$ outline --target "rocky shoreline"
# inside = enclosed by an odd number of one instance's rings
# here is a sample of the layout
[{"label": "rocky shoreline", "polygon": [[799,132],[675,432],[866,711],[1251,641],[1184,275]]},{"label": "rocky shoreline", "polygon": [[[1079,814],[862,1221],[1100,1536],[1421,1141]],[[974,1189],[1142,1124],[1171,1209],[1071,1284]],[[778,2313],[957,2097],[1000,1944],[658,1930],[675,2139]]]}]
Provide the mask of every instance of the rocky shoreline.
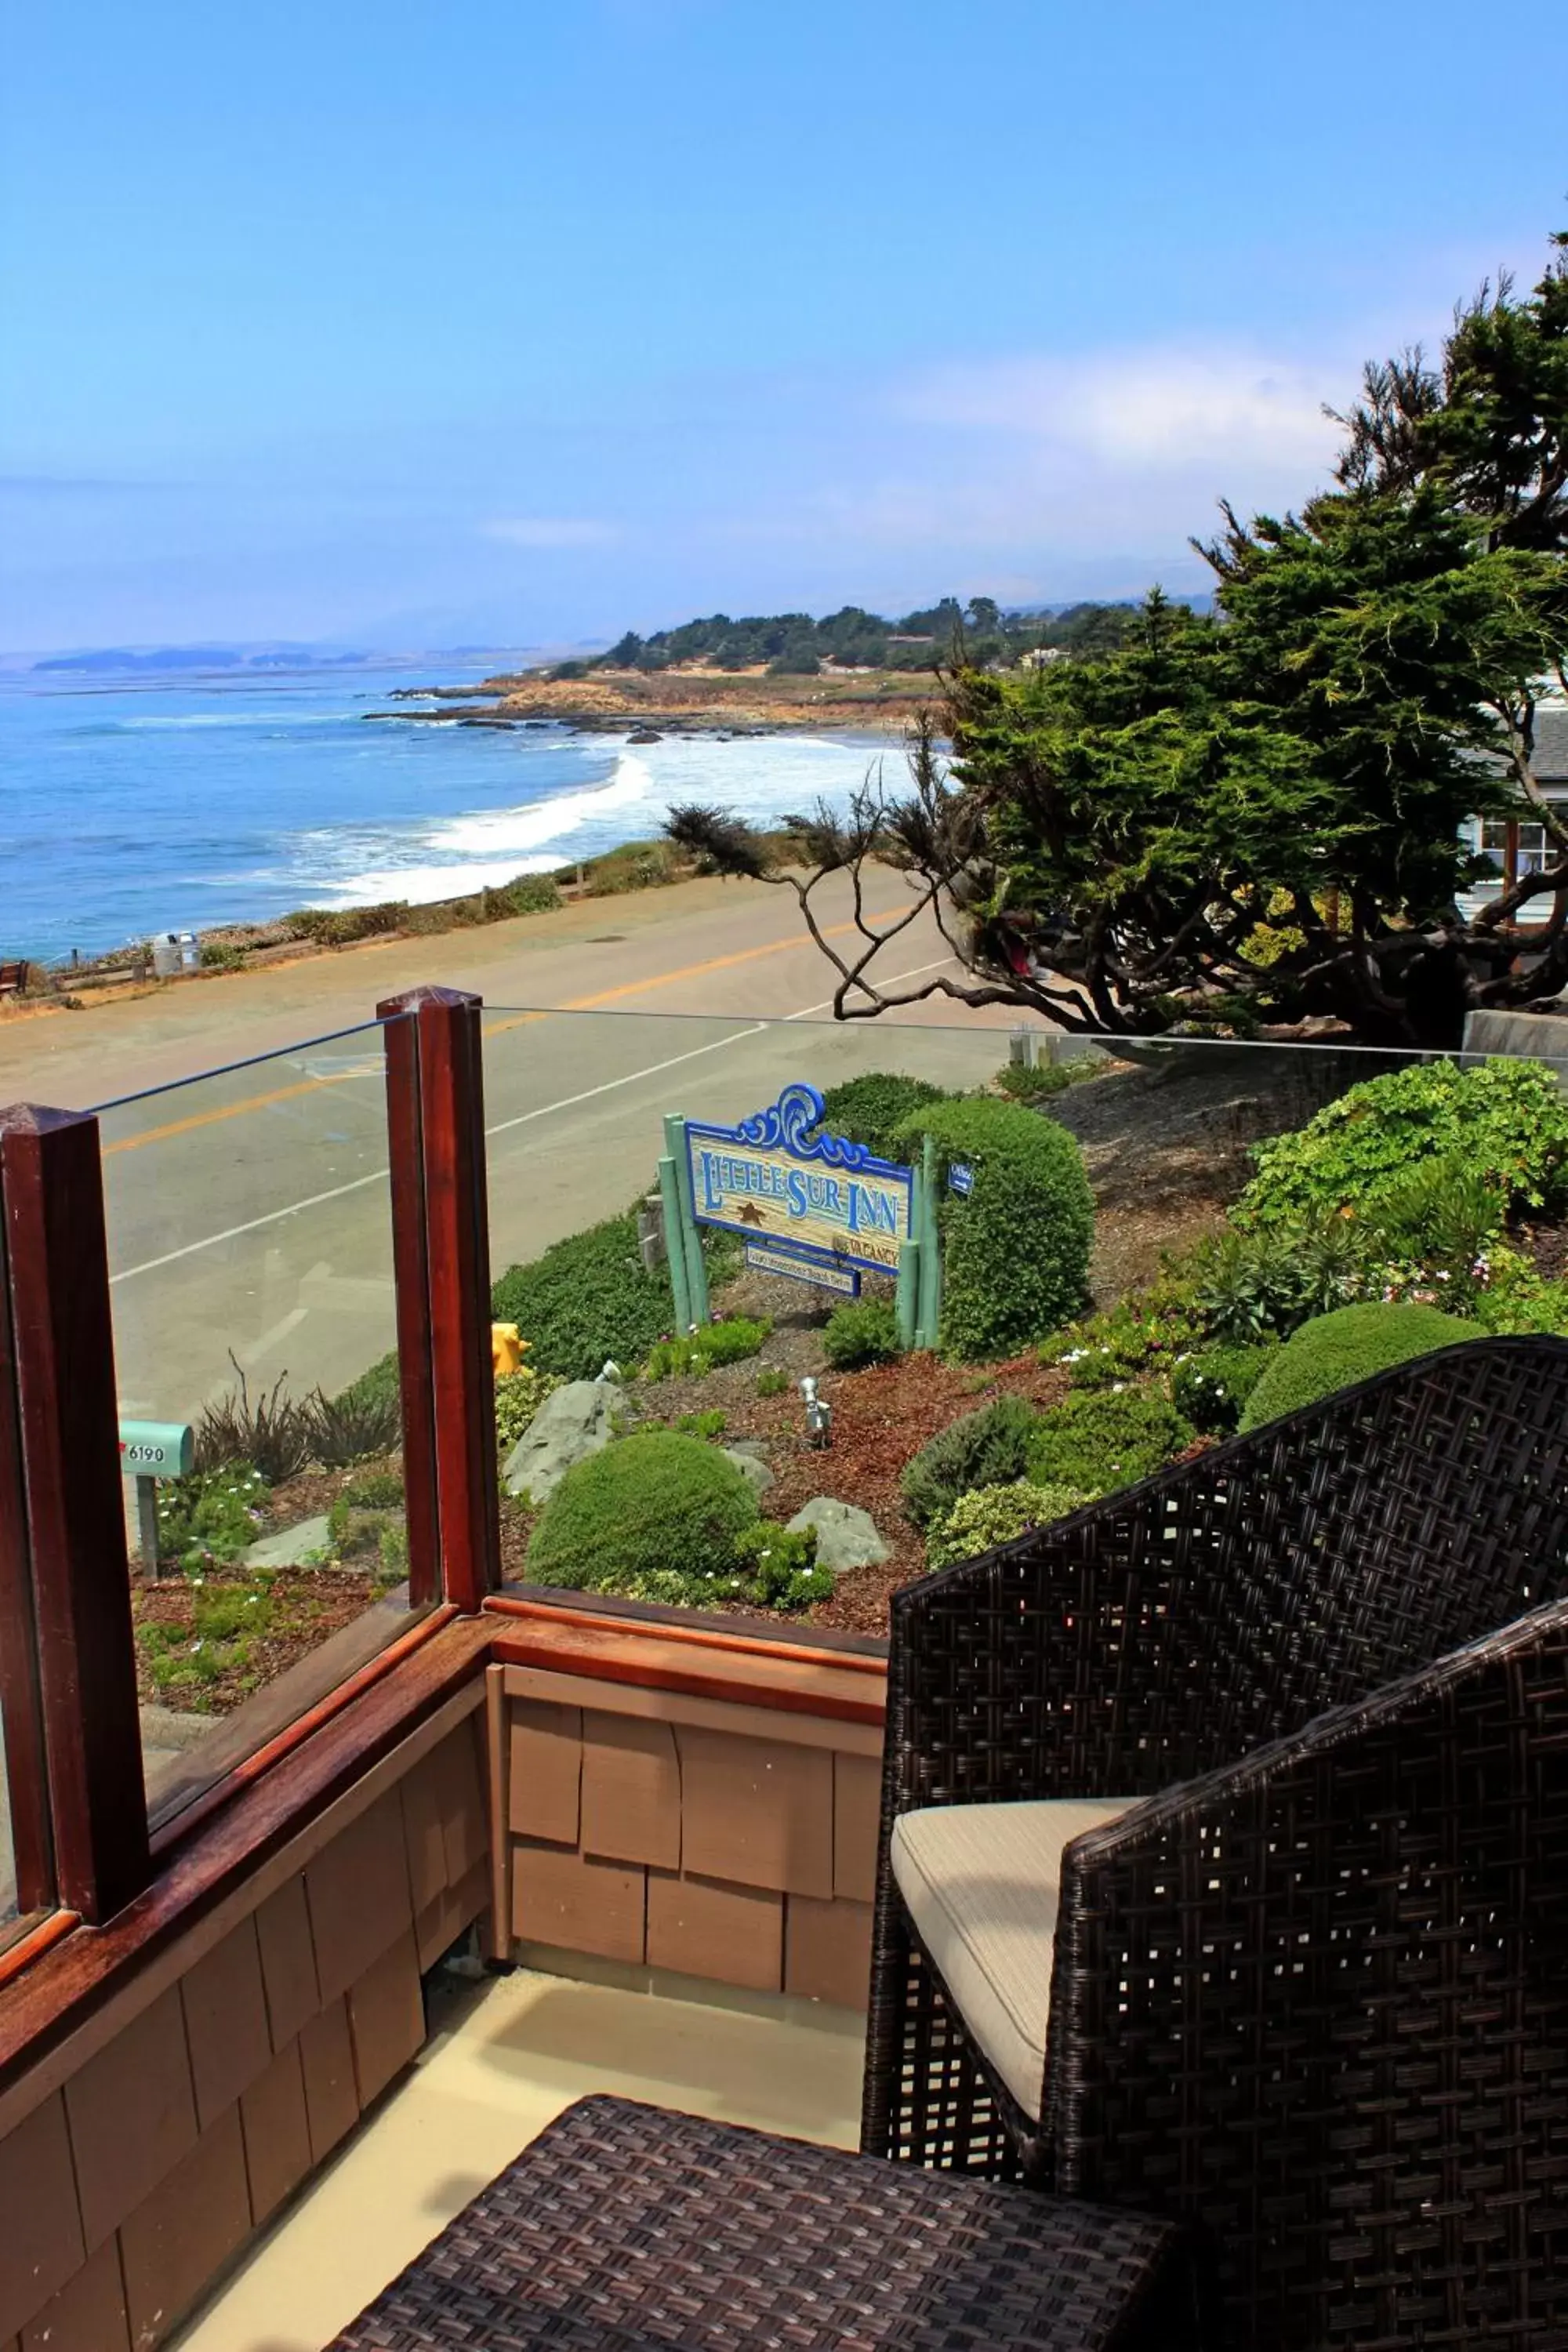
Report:
[{"label": "rocky shoreline", "polygon": [[782,732],[861,731],[885,733],[902,731],[931,699],[935,681],[926,673],[851,673],[841,677],[779,677],[759,671],[729,674],[693,670],[647,674],[627,671],[566,679],[525,674],[493,677],[475,686],[395,688],[391,702],[435,704],[436,708],[382,709],[364,714],[370,719],[454,724],[505,730],[556,728],[578,732],[628,733],[632,742],[658,740],[665,734],[760,736]]}]

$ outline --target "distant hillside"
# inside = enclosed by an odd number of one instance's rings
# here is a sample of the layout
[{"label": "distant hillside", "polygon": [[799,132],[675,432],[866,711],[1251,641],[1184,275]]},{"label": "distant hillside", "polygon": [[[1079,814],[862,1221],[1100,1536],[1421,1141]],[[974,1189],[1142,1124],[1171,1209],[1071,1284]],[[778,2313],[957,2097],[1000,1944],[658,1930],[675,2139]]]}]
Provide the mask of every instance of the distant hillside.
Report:
[{"label": "distant hillside", "polygon": [[893,620],[851,605],[821,618],[800,613],[736,618],[720,613],[643,637],[630,631],[604,654],[557,665],[552,674],[558,678],[584,677],[598,668],[656,672],[691,664],[735,673],[763,667],[773,676],[811,676],[826,669],[931,670],[958,654],[975,663],[1016,664],[1026,653],[1044,649],[1074,656],[1112,648],[1122,640],[1136,607],[1131,603],[1083,603],[1051,611],[1003,610],[992,598],[975,597],[966,604],[952,596]]}]

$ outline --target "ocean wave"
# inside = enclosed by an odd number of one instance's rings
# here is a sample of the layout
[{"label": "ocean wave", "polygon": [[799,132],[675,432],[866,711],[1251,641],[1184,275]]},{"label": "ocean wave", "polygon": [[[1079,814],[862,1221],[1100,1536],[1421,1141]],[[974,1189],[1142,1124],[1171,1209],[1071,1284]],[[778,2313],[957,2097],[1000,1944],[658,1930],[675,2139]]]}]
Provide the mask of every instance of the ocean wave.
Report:
[{"label": "ocean wave", "polygon": [[[826,738],[716,739],[671,737],[655,746],[619,749],[608,777],[499,811],[462,814],[416,830],[357,842],[362,864],[339,835],[333,860],[323,835],[300,842],[301,868],[314,866],[311,888],[342,908],[401,898],[418,904],[500,886],[521,874],[545,872],[627,841],[658,835],[670,805],[693,801],[725,808],[764,825],[823,800],[841,808],[878,756],[873,746]],[[586,759],[603,761],[608,749],[602,740],[581,739],[573,746]],[[333,862],[340,869],[329,878],[321,866]]]}]

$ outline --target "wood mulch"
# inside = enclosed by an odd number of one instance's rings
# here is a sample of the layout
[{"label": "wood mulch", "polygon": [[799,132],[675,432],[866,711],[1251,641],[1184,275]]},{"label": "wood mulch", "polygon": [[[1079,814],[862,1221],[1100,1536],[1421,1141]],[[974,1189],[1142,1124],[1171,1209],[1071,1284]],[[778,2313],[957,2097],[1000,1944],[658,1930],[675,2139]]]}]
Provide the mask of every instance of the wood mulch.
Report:
[{"label": "wood mulch", "polygon": [[[354,1569],[324,1567],[276,1570],[264,1592],[249,1570],[214,1569],[198,1584],[175,1570],[153,1581],[135,1578],[132,1589],[133,1622],[138,1635],[155,1626],[175,1641],[160,1645],[157,1654],[193,1663],[199,1658],[226,1661],[210,1680],[160,1684],[153,1675],[153,1648],[142,1639],[137,1641],[139,1701],[184,1713],[222,1715],[230,1711],[368,1610],[384,1587]],[[196,1603],[229,1593],[246,1597],[258,1592],[258,1615],[265,1609],[265,1633],[205,1643],[202,1652],[195,1651]]]}]

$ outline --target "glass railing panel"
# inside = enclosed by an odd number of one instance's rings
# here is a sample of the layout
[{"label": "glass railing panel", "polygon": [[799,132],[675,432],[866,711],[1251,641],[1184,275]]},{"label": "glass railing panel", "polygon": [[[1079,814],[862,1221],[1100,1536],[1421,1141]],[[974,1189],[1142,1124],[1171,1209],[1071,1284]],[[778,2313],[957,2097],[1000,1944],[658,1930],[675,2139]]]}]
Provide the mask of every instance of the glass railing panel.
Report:
[{"label": "glass railing panel", "polygon": [[[373,1024],[100,1108],[113,1322],[149,1803],[159,1819],[359,1665],[407,1622],[407,1551],[401,1463],[384,1028]],[[184,1475],[173,1450],[182,1427],[194,1432],[194,1467]]]},{"label": "glass railing panel", "polygon": [[[492,1263],[497,1316],[518,1326],[524,1373],[497,1390],[504,1556],[508,1576],[865,1633],[883,1633],[894,1586],[1017,1528],[1019,1511],[1103,1493],[1229,1433],[1245,1404],[1242,1388],[1303,1324],[1343,1306],[1426,1309],[1427,1345],[1472,1331],[1568,1330],[1568,1064],[1259,1040],[1062,1038],[1001,1008],[962,1019],[947,1005],[875,1023],[706,1019],[488,1007],[485,1026]],[[683,1348],[658,1180],[668,1117],[732,1129],[798,1084],[847,1107],[840,1131],[924,1172],[922,1147],[889,1123],[937,1105],[929,1213],[940,1234],[941,1302],[911,1349],[893,1271],[828,1265],[824,1287],[767,1254],[791,1245],[791,1220],[760,1178],[752,1226],[699,1224],[710,1311],[732,1330],[714,1347]],[[664,1429],[732,1455],[769,1521],[811,1520],[817,1538],[813,1580],[772,1592],[744,1547],[707,1566],[690,1543],[647,1547],[621,1574],[602,1526],[569,1542],[552,1507],[563,1467],[624,1433]],[[979,1214],[998,1117],[1055,1137],[1080,1190],[1042,1179]],[[910,1465],[961,1420],[1000,1406],[994,1450],[921,1475]],[[561,1381],[596,1382],[611,1393],[597,1419],[589,1395],[564,1412],[539,1393]],[[837,1090],[875,1077],[921,1082],[900,1088]],[[957,1513],[981,1488],[1010,1490]]]}]

